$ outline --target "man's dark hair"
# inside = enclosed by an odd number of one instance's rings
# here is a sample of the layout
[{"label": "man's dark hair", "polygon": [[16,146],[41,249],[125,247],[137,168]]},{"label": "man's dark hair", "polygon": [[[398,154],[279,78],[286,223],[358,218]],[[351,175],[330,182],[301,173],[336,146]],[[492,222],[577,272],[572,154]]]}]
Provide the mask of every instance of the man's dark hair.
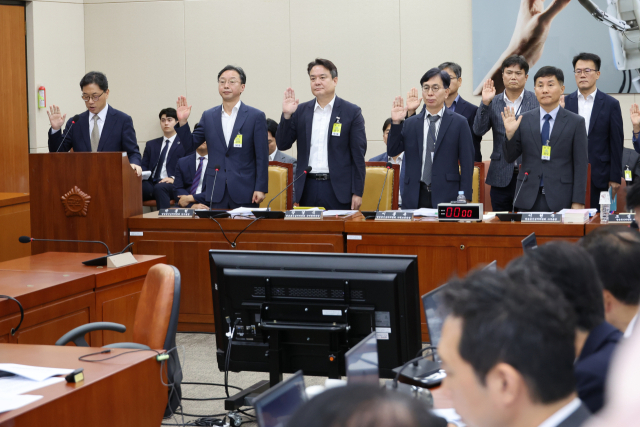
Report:
[{"label": "man's dark hair", "polygon": [[599,71],[601,66],[601,58],[597,55],[595,54],[582,52],[575,56],[574,57],[572,61],[573,68],[575,69],[576,65],[576,64],[579,60],[588,61],[592,61],[596,67],[596,71]]},{"label": "man's dark hair", "polygon": [[243,69],[239,66],[227,65],[218,73],[218,79],[220,79],[220,76],[225,72],[229,70],[231,70],[236,71],[239,75],[241,80],[241,84],[246,84],[246,75]]},{"label": "man's dark hair", "polygon": [[438,68],[432,68],[425,73],[422,77],[420,81],[421,86],[426,82],[437,75],[441,77],[443,84],[444,89],[448,89],[450,85],[450,75],[446,72]]},{"label": "man's dark hair", "polygon": [[270,134],[275,138],[278,127],[278,123],[275,121],[269,118],[265,121],[267,121],[267,129]]},{"label": "man's dark hair", "polygon": [[518,65],[520,69],[524,70],[526,76],[529,71],[529,65],[523,56],[519,55],[512,55],[505,59],[501,65],[501,74],[504,73],[504,70],[514,65]]},{"label": "man's dark hair", "polygon": [[556,67],[550,66],[544,66],[539,69],[534,76],[534,86],[536,83],[538,78],[544,77],[548,77],[555,76],[558,81],[561,85],[564,84],[564,75],[562,70]]},{"label": "man's dark hair", "polygon": [[440,64],[438,68],[442,70],[449,69],[455,74],[457,78],[461,78],[461,75],[462,71],[461,66],[456,63],[452,62],[445,62],[441,64]]},{"label": "man's dark hair", "polygon": [[168,108],[162,109],[159,114],[159,116],[160,120],[164,114],[168,119],[170,117],[176,119],[174,120],[178,121],[176,109],[170,107]]},{"label": "man's dark hair", "polygon": [[[635,184],[627,187],[626,203],[627,209],[631,210],[637,207],[640,207],[640,182]],[[640,220],[638,217],[637,221]]]},{"label": "man's dark hair", "polygon": [[393,119],[390,118],[386,119],[383,125],[383,129],[382,127],[383,133],[384,133],[387,127],[391,125],[392,124],[392,120]]},{"label": "man's dark hair", "polygon": [[359,384],[328,389],[299,407],[284,427],[296,427],[304,425],[306,427],[386,427],[390,426],[399,427],[435,427],[442,424],[441,420],[432,415],[424,404],[418,400],[402,393],[392,392],[375,385]]},{"label": "man's dark hair", "polygon": [[84,75],[80,82],[81,89],[88,85],[92,84],[96,84],[100,89],[104,91],[108,90],[108,82],[106,76],[100,72],[93,71]]},{"label": "man's dark hair", "polygon": [[521,275],[517,283],[504,271],[474,271],[465,278],[451,280],[442,295],[449,314],[462,320],[462,333],[458,349],[460,356],[472,366],[480,382],[485,384],[487,374],[498,363],[508,363],[523,376],[533,401],[545,404],[555,402],[568,396],[576,390],[573,369],[575,354],[575,320],[572,310],[557,287],[537,277],[530,277],[526,271]]},{"label": "man's dark hair", "polygon": [[523,256],[512,261],[507,267],[507,272],[523,266],[531,266],[535,268],[533,274],[538,275],[557,286],[563,294],[568,303],[572,306],[575,314],[578,328],[588,332],[605,321],[602,285],[592,259],[588,252],[580,246],[564,241],[556,241],[540,246],[535,250],[525,252]]},{"label": "man's dark hair", "polygon": [[580,245],[586,249],[593,259],[604,289],[609,291],[617,300],[629,305],[636,305],[640,303],[640,232],[618,225],[609,225],[600,227],[583,237],[580,241]]},{"label": "man's dark hair", "polygon": [[309,76],[313,67],[318,66],[322,66],[330,71],[331,77],[333,79],[338,77],[338,73],[337,68],[331,60],[321,58],[317,58],[308,64],[308,68],[307,70]]}]

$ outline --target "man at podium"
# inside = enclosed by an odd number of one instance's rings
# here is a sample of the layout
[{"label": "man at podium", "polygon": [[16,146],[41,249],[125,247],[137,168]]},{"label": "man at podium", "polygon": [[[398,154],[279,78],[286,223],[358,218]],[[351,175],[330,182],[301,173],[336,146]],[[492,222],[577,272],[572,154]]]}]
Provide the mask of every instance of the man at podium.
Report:
[{"label": "man at podium", "polygon": [[109,94],[107,77],[102,72],[89,72],[81,80],[82,97],[87,107],[86,111],[70,119],[66,124],[65,132],[60,132],[67,115],[62,113],[58,106],[52,105],[47,113],[50,121],[51,127],[48,133],[49,152],[68,152],[71,148],[75,152],[126,152],[132,169],[136,171],[137,175],[141,177],[141,158],[133,125],[132,118],[128,115],[108,105],[107,101]]}]

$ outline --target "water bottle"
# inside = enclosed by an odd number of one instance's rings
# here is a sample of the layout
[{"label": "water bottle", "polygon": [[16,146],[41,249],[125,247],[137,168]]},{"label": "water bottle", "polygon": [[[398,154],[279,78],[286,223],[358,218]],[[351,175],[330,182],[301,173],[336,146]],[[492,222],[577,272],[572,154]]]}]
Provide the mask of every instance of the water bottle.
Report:
[{"label": "water bottle", "polygon": [[601,224],[608,224],[609,220],[610,206],[610,204],[601,204],[600,207],[600,220]]},{"label": "water bottle", "polygon": [[464,191],[458,191],[457,202],[462,203],[466,203],[466,199],[464,193]]}]

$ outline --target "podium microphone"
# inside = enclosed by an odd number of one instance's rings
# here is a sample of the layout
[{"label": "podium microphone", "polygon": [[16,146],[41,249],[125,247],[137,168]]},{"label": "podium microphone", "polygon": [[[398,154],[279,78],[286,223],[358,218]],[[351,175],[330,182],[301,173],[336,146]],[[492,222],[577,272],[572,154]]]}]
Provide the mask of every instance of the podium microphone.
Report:
[{"label": "podium microphone", "polygon": [[513,204],[512,207],[512,213],[515,213],[515,205],[516,201],[524,183],[525,182],[527,181],[529,173],[527,170],[524,175],[524,177],[519,189],[518,190],[514,198]]},{"label": "podium microphone", "polygon": [[270,211],[270,203],[297,181],[298,179],[307,174],[312,170],[312,166],[308,166],[304,171],[282,190],[275,196],[270,200],[267,206],[267,211],[252,211],[252,212],[256,218],[269,219],[276,219],[285,217],[285,213],[280,211]]},{"label": "podium microphone", "polygon": [[522,182],[515,195],[514,200],[512,206],[512,211],[508,213],[496,214],[496,215],[500,221],[504,221],[519,222],[522,218],[522,214],[515,213],[515,204],[523,185],[527,180],[529,175],[529,171],[526,171]]},{"label": "podium microphone", "polygon": [[220,169],[220,165],[216,164],[214,167],[215,171],[214,181],[211,192],[210,199],[210,205],[209,209],[211,210],[212,209],[213,199],[213,193],[215,188],[217,177],[218,172]]},{"label": "podium microphone", "polygon": [[389,171],[392,169],[392,163],[387,161],[386,166],[387,169],[381,192],[377,206],[376,211],[372,212],[368,211],[369,212],[363,212],[365,219],[375,219],[376,216],[379,211],[379,207],[384,191],[385,186]]},{"label": "podium microphone", "polygon": [[55,239],[37,239],[26,236],[19,236],[19,242],[21,243],[40,242],[38,241],[47,242],[60,242],[83,243],[96,243],[101,244],[105,247],[107,251],[107,255],[105,256],[82,262],[84,265],[93,266],[107,266],[107,257],[114,255],[118,255],[124,253],[127,249],[133,245],[133,243],[131,243],[125,247],[122,251],[114,254],[111,253],[108,247],[104,242],[100,241],[69,240]]},{"label": "podium microphone", "polygon": [[74,124],[79,120],[79,115],[75,115],[71,120],[72,123],[68,130],[63,137],[63,138],[56,152],[57,153],[61,147],[64,141],[71,131],[71,128],[72,130]]}]

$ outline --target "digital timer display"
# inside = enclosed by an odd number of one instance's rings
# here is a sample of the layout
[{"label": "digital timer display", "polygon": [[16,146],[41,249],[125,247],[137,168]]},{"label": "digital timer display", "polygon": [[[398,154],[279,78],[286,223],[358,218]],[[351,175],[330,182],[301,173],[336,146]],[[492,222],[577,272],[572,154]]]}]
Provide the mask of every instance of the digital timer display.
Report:
[{"label": "digital timer display", "polygon": [[451,204],[447,203],[438,205],[438,219],[446,221],[481,221],[483,215],[482,208],[482,204]]}]

